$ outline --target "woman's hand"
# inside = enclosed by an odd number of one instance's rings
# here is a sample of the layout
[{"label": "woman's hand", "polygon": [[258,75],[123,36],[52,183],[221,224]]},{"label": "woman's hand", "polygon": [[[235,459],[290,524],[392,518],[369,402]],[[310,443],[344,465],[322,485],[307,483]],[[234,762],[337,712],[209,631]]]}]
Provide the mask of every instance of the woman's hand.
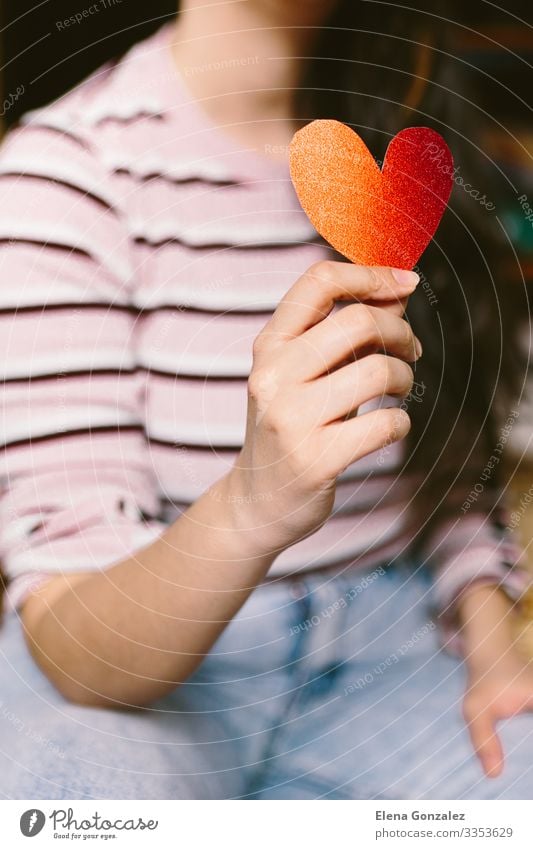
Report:
[{"label": "woman's hand", "polygon": [[468,683],[463,705],[463,713],[468,726],[473,745],[486,775],[494,778],[502,773],[504,762],[504,753],[496,728],[498,721],[526,711],[533,711],[533,661],[528,662],[516,648],[511,625],[514,614],[512,610],[513,603],[498,589],[493,586],[479,586],[465,599],[461,612],[464,623],[465,656],[468,670]]},{"label": "woman's hand", "polygon": [[[419,277],[413,272],[355,266],[344,262],[321,262],[311,267],[289,291],[255,341],[253,365],[249,380],[249,400],[245,443],[228,481],[236,500],[236,525],[255,551],[278,552],[317,530],[325,522],[333,508],[336,478],[351,463],[376,450],[404,437],[411,427],[407,412],[398,408],[376,410],[355,417],[359,405],[384,395],[407,396],[415,379],[408,363],[416,360],[422,350],[408,323],[402,317],[407,297],[414,289]],[[335,311],[334,307],[337,300],[358,301]]]},{"label": "woman's hand", "polygon": [[533,662],[528,663],[515,649],[509,649],[504,656],[487,668],[479,667],[472,668],[469,673],[469,683],[464,702],[464,714],[468,724],[472,742],[486,775],[490,777],[497,777],[503,771],[504,757],[502,745],[496,730],[497,722],[520,713],[533,710]]},{"label": "woman's hand", "polygon": [[[234,469],[213,485],[154,542],[112,566],[80,576],[74,586],[71,574],[53,578],[24,605],[23,620],[29,645],[41,669],[67,698],[84,704],[129,705],[147,704],[187,680],[272,564],[276,548],[287,546],[323,523],[332,508],[335,476],[355,459],[408,432],[409,422],[404,412],[381,410],[347,420],[360,404],[385,392],[402,396],[411,387],[412,373],[406,362],[415,358],[416,343],[408,324],[400,317],[417,278],[407,273],[405,282],[395,280],[390,269],[369,269],[328,262],[311,268],[288,293],[256,342],[250,392],[246,443]],[[335,299],[358,299],[359,303],[331,315]],[[236,511],[239,495],[249,496]]]}]

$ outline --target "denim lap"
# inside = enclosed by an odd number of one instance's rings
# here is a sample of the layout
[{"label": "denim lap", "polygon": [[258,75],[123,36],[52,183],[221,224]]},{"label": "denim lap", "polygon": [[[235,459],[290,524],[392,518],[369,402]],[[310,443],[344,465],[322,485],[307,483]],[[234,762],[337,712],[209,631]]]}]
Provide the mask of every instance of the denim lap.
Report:
[{"label": "denim lap", "polygon": [[427,572],[400,566],[360,572],[353,568],[337,575],[325,572],[267,582],[255,591],[188,683],[144,710],[125,712],[75,706],[64,701],[37,668],[25,647],[19,622],[11,614],[0,632],[0,796],[6,798],[108,798],[391,799],[530,798],[533,791],[533,772],[528,751],[533,730],[533,716],[525,715],[502,723],[501,732],[507,756],[504,774],[497,780],[486,780],[473,753],[460,710],[466,677],[461,661],[440,648],[438,630],[432,617],[432,584]]}]

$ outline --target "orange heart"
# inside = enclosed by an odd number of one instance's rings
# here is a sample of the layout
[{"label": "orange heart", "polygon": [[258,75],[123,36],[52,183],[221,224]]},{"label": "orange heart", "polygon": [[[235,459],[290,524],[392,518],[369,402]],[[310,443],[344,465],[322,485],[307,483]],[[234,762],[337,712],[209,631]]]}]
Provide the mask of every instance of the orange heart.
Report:
[{"label": "orange heart", "polygon": [[437,132],[425,127],[406,128],[390,141],[382,171],[361,138],[347,126],[334,120],[316,120],[305,126],[294,135],[290,148],[290,167],[292,181],[302,206],[317,231],[339,252],[356,264],[413,268],[434,235],[449,200],[453,182],[453,158],[445,141]]}]

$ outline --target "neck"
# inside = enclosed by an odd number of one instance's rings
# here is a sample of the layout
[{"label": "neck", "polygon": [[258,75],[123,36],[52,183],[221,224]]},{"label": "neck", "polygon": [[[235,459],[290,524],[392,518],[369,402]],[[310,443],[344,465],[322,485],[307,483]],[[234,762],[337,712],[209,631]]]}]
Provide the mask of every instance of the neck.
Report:
[{"label": "neck", "polygon": [[287,135],[294,111],[294,92],[301,79],[304,61],[317,37],[321,25],[338,0],[230,0],[226,2],[211,0],[185,0],[177,19],[173,49],[174,59],[192,94],[199,99],[215,121],[242,126],[258,121],[285,122],[285,129],[280,135]]}]

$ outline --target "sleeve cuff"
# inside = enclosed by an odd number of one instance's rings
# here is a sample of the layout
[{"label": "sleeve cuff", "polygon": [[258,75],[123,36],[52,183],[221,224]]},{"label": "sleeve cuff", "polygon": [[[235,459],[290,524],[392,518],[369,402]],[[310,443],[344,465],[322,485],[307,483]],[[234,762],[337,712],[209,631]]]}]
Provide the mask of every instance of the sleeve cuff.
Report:
[{"label": "sleeve cuff", "polygon": [[42,534],[42,538],[30,545],[25,539],[17,540],[18,545],[13,544],[3,558],[4,571],[8,579],[6,594],[6,614],[21,609],[28,596],[53,576],[74,572],[103,570],[128,557],[152,543],[163,533],[167,525],[159,520],[141,521],[138,516],[114,516],[104,519],[100,516],[97,522],[89,521],[85,527],[78,521],[73,534]]},{"label": "sleeve cuff", "polygon": [[501,563],[499,568],[488,571],[483,570],[480,574],[474,575],[468,580],[460,585],[453,597],[447,600],[445,607],[438,598],[438,592],[434,610],[440,630],[440,645],[455,656],[463,658],[465,654],[465,646],[457,624],[457,614],[459,605],[466,592],[474,586],[492,586],[496,589],[503,591],[511,601],[517,602],[532,585],[533,577],[524,569],[518,566],[513,568]]}]

